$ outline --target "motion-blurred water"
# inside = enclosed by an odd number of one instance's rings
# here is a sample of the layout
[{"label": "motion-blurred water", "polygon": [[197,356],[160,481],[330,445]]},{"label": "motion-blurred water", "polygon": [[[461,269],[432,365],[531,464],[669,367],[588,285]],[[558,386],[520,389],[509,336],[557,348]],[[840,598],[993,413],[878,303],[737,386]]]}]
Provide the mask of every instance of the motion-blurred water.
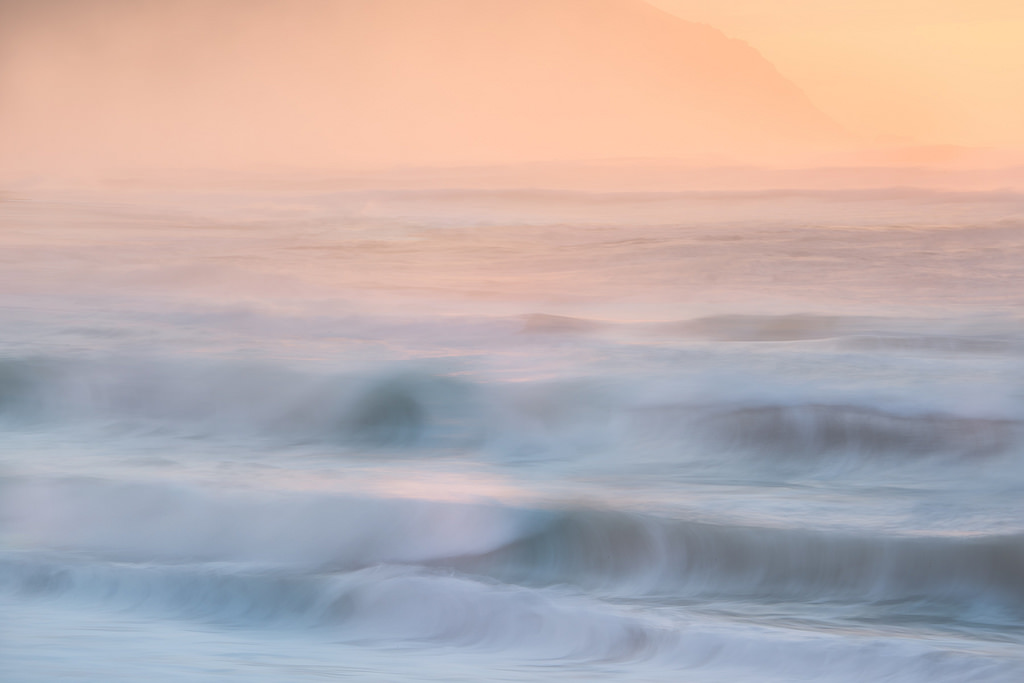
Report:
[{"label": "motion-blurred water", "polygon": [[1024,672],[1024,195],[895,191],[602,194],[527,191],[133,192],[110,194],[32,193],[0,201],[0,675],[4,681],[602,680],[641,681],[1021,681]]}]

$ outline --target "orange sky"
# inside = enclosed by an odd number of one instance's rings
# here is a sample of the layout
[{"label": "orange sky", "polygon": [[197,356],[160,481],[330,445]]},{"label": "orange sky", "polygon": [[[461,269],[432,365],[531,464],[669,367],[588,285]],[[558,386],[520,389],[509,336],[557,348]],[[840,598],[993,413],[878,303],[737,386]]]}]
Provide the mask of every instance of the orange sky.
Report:
[{"label": "orange sky", "polygon": [[852,148],[946,145],[1024,149],[1024,2],[1013,0],[661,0],[484,0],[0,0],[0,165],[48,176],[67,169],[433,166],[636,158],[705,163],[788,165],[862,159]]},{"label": "orange sky", "polygon": [[0,158],[50,174],[54,168],[269,167],[343,167],[490,164],[620,158],[671,158],[692,162],[773,163],[846,145],[848,136],[752,48],[703,24],[680,20],[637,0],[111,0],[0,0],[0,102]]},{"label": "orange sky", "polygon": [[690,20],[710,23],[733,37],[748,41],[802,88],[819,108],[868,140],[886,144],[946,144],[1024,147],[1024,3],[1019,0],[713,0],[648,0],[652,4]]}]

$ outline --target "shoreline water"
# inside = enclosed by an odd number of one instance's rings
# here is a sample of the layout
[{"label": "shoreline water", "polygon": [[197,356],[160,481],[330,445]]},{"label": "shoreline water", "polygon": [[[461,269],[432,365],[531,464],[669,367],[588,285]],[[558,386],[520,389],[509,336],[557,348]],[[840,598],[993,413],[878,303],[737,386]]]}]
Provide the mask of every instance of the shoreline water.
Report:
[{"label": "shoreline water", "polygon": [[235,195],[30,198],[0,204],[0,314],[5,332],[0,344],[0,674],[6,680],[311,680],[334,676],[366,680],[789,680],[1016,681],[1024,667],[1024,511],[1024,412],[1023,241],[1024,200],[1014,193],[756,193],[737,196],[421,191]]}]

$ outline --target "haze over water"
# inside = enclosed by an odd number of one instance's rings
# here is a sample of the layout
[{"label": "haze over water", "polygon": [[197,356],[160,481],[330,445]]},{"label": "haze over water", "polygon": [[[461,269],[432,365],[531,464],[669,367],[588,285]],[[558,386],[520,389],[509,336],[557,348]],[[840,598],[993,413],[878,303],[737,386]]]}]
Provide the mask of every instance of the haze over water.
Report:
[{"label": "haze over water", "polygon": [[848,161],[885,156],[830,119],[751,46],[629,0],[135,3],[46,1],[0,3],[5,49],[0,264],[0,673],[2,681],[448,681],[1020,681],[1024,665],[1024,194],[1020,169],[971,166],[972,151],[940,167],[859,167]]}]

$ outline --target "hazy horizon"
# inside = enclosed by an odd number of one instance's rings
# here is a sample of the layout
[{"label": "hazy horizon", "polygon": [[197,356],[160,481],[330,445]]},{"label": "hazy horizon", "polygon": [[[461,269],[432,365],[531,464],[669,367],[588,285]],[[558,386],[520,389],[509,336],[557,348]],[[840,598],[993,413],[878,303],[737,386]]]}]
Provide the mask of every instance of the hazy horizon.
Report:
[{"label": "hazy horizon", "polygon": [[6,0],[0,4],[0,35],[5,53],[0,68],[0,174],[7,178],[81,178],[163,170],[278,171],[284,169],[357,170],[414,167],[460,167],[639,159],[693,166],[1008,166],[1022,159],[1012,147],[972,149],[956,139],[882,145],[830,108],[819,107],[798,82],[786,77],[755,43],[741,41],[713,26],[680,18],[688,6],[683,2],[630,0],[357,0],[128,2],[124,0]]}]

